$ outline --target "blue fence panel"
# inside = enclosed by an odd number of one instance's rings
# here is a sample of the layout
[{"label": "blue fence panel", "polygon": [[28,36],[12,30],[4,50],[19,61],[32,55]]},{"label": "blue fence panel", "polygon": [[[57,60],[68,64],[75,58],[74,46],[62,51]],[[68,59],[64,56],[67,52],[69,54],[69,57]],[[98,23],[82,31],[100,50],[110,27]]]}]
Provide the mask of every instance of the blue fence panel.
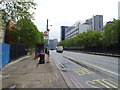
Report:
[{"label": "blue fence panel", "polygon": [[2,66],[2,43],[0,43],[0,69]]},{"label": "blue fence panel", "polygon": [[1,68],[5,65],[10,61],[10,45],[9,44],[1,43],[0,41],[0,68]]}]

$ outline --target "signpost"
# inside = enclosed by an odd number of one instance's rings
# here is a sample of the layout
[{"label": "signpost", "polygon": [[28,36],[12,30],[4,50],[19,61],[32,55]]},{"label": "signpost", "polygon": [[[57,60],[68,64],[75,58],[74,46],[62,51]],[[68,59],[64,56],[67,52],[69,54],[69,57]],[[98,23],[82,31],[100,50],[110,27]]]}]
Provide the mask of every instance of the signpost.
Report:
[{"label": "signpost", "polygon": [[48,31],[45,31],[44,34],[44,38],[47,42],[48,38]]},{"label": "signpost", "polygon": [[45,35],[44,34],[44,39],[47,40],[48,38],[48,34],[47,36]]}]

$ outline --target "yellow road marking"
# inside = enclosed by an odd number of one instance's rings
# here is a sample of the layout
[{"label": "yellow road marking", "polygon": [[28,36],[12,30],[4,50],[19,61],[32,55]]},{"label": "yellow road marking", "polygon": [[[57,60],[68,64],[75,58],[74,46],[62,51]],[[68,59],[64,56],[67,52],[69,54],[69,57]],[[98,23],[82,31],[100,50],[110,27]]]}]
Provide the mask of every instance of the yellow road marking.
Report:
[{"label": "yellow road marking", "polygon": [[77,69],[74,71],[80,75],[84,75],[86,73],[80,69]]},{"label": "yellow road marking", "polygon": [[87,72],[89,74],[96,74],[96,73],[85,68],[82,69]]},{"label": "yellow road marking", "polygon": [[92,87],[95,88],[99,88],[101,87],[97,87],[90,84],[88,83],[91,83],[95,85],[96,83],[92,81],[86,81],[86,85],[87,84]]},{"label": "yellow road marking", "polygon": [[99,80],[92,80],[98,82],[99,83],[105,87],[107,88],[111,88],[109,87],[103,83],[98,79]]},{"label": "yellow road marking", "polygon": [[114,88],[118,88],[117,87],[106,81],[104,80],[106,79],[103,79],[101,80]]},{"label": "yellow road marking", "polygon": [[117,83],[111,80],[111,78],[108,78],[110,79],[106,79],[108,80],[116,85],[120,84],[118,83]]},{"label": "yellow road marking", "polygon": [[75,71],[78,75],[83,75],[79,73],[80,72]]},{"label": "yellow road marking", "polygon": [[96,74],[96,73],[85,68],[80,68],[82,69],[73,69],[76,73],[80,75],[91,74]]},{"label": "yellow road marking", "polygon": [[[111,86],[112,88],[118,88],[117,86],[114,86],[118,84],[114,82],[110,78],[109,79],[97,79],[98,80],[86,81],[85,83],[88,84],[90,86],[95,88],[100,88],[100,87],[98,87],[96,85],[99,85],[97,83],[99,83],[100,85],[104,86],[104,87],[109,88],[111,89]],[[94,85],[92,85],[93,83]],[[115,84],[115,85],[112,85]],[[112,84],[112,83],[114,83]]]}]

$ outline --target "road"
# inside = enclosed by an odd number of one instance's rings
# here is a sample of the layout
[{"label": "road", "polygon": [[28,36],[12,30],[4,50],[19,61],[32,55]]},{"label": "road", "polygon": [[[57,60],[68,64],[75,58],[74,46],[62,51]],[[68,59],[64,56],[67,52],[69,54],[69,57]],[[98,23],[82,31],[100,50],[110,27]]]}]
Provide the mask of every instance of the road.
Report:
[{"label": "road", "polygon": [[114,57],[103,56],[87,54],[71,52],[64,51],[63,53],[56,53],[55,49],[54,51],[51,51],[50,54],[51,58],[53,59],[56,64],[56,65],[63,76],[66,82],[70,88],[118,88],[118,68],[119,64],[118,62],[118,58]]}]

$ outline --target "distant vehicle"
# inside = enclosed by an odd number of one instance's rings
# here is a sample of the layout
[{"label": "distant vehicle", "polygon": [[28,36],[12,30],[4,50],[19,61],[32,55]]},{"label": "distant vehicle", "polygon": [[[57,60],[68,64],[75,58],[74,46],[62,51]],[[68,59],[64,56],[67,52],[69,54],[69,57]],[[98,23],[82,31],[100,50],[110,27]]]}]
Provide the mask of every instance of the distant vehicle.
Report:
[{"label": "distant vehicle", "polygon": [[54,50],[52,47],[50,50]]},{"label": "distant vehicle", "polygon": [[60,53],[64,52],[63,51],[63,46],[57,46],[57,47],[56,51]]}]

